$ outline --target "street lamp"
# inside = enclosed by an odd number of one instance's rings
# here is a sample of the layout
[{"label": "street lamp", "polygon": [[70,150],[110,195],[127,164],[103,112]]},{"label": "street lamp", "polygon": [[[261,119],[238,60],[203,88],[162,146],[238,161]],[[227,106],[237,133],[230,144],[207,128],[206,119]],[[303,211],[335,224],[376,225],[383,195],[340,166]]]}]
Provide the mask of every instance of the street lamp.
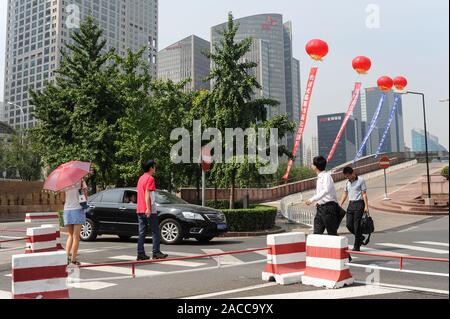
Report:
[{"label": "street lamp", "polygon": [[9,102],[6,103],[8,104],[15,107],[19,108],[20,111],[22,116],[22,128],[24,128],[25,124],[25,114],[22,106],[20,106],[20,105]]},{"label": "street lamp", "polygon": [[428,203],[432,203],[431,188],[431,182],[430,169],[429,160],[428,139],[427,123],[426,116],[426,106],[425,95],[424,93],[408,91],[404,93],[400,93],[400,94],[405,95],[409,94],[414,95],[418,95],[422,96],[423,107],[423,111],[425,142],[426,162],[427,170],[427,174],[428,194]]}]

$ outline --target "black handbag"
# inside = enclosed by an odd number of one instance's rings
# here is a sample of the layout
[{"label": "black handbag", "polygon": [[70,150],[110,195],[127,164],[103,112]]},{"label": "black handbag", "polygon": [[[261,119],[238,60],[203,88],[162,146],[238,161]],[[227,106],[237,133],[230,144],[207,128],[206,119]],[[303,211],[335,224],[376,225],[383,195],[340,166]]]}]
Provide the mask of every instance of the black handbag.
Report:
[{"label": "black handbag", "polygon": [[368,237],[363,244],[364,245],[368,245],[370,241],[371,237],[371,236],[375,231],[375,227],[374,222],[372,218],[368,212],[366,215],[365,213],[361,221],[361,226],[362,234],[369,235]]}]

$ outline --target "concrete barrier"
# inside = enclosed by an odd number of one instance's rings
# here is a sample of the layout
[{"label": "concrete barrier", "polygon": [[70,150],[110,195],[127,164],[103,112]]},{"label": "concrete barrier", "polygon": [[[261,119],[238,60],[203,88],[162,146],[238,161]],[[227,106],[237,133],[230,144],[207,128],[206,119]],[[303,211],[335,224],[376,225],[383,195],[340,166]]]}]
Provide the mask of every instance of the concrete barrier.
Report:
[{"label": "concrete barrier", "polygon": [[12,299],[69,299],[69,291],[67,283],[67,256],[65,252],[52,252],[46,253],[16,255],[12,257]]},{"label": "concrete barrier", "polygon": [[345,237],[318,235],[309,235],[307,239],[306,256],[306,268],[305,273],[302,279],[302,284],[318,287],[325,287],[331,289],[341,288],[347,285],[352,285],[354,281],[347,264],[349,262],[348,245],[348,239]]},{"label": "concrete barrier", "polygon": [[42,225],[41,227],[47,228],[52,227],[56,228],[57,229],[56,234],[56,245],[58,250],[65,250],[62,243],[60,231],[60,226],[58,225],[54,225],[55,224],[51,225]]},{"label": "concrete barrier", "polygon": [[48,252],[53,252],[58,250],[57,243],[57,235],[58,229],[54,226],[46,226],[48,227],[30,228],[27,229],[27,233],[26,247],[25,254],[30,254]]},{"label": "concrete barrier", "polygon": [[59,217],[58,213],[54,212],[55,213],[27,213],[25,219],[25,223],[54,223],[59,224]]},{"label": "concrete barrier", "polygon": [[267,243],[270,248],[265,269],[262,275],[262,279],[265,281],[275,280],[279,285],[287,285],[301,282],[301,278],[304,272],[306,264],[306,242],[304,233],[287,233],[289,234],[273,235],[267,236]]}]

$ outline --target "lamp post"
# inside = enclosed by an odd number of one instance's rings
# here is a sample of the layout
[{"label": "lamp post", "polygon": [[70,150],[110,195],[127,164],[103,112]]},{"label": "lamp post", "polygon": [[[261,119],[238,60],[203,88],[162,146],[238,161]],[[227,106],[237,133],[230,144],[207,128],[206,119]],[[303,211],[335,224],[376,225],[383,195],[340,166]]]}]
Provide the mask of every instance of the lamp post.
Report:
[{"label": "lamp post", "polygon": [[432,204],[431,185],[430,167],[429,162],[428,138],[427,124],[426,113],[426,106],[425,95],[426,94],[418,92],[408,91],[402,94],[404,95],[408,94],[415,95],[419,95],[422,97],[423,111],[424,126],[425,142],[426,162],[427,172],[428,196],[426,203],[431,204]]},{"label": "lamp post", "polygon": [[9,102],[6,103],[8,104],[15,107],[19,108],[19,109],[21,113],[22,118],[22,122],[21,125],[23,129],[25,125],[25,114],[22,106],[20,106],[20,105]]}]

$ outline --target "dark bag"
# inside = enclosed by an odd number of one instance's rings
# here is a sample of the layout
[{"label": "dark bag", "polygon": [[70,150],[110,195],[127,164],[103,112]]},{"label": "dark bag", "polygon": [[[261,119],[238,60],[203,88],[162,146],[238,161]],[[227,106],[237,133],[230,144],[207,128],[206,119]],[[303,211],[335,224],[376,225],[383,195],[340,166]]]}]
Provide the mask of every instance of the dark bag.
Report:
[{"label": "dark bag", "polygon": [[82,208],[83,209],[85,210],[89,208],[89,204],[88,206],[86,195],[85,197],[82,187],[83,186],[83,182],[82,180],[80,188],[78,192],[79,192],[79,203]]},{"label": "dark bag", "polygon": [[369,213],[366,214],[365,213],[361,221],[361,226],[362,234],[364,234],[369,235],[367,239],[363,244],[364,245],[368,245],[370,241],[371,237],[371,233],[372,235],[375,231],[374,221],[373,220]]}]

